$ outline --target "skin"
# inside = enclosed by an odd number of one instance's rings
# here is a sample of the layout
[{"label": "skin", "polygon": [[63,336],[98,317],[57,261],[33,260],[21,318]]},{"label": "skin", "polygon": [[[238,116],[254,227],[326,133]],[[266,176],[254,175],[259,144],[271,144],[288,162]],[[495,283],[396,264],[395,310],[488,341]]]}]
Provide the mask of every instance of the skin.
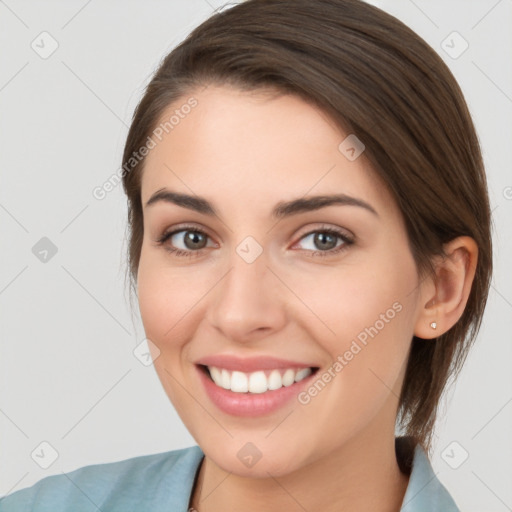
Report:
[{"label": "skin", "polygon": [[[203,197],[212,203],[219,214],[212,217],[163,201],[144,208],[144,234],[138,276],[139,307],[146,335],[153,345],[154,366],[166,392],[189,431],[205,453],[190,505],[200,512],[219,510],[312,511],[399,511],[409,478],[399,471],[394,450],[394,428],[399,396],[412,335],[430,339],[449,329],[461,315],[467,301],[478,253],[473,240],[463,236],[446,245],[449,258],[440,261],[437,279],[420,279],[408,243],[402,216],[394,200],[369,165],[364,154],[350,162],[337,148],[346,136],[324,112],[293,95],[271,96],[263,91],[247,92],[213,85],[192,93],[199,103],[146,157],[141,193],[143,206],[152,194],[162,188]],[[371,326],[398,301],[402,308],[306,406],[295,400],[271,414],[255,418],[242,418],[223,413],[208,399],[193,362],[206,355],[229,354],[244,356],[265,355],[307,362],[325,372],[366,327]],[[275,221],[269,213],[279,201],[342,192],[370,203],[379,216],[357,206],[334,205]],[[162,246],[155,243],[159,236],[186,221],[208,233],[201,255],[181,258],[165,249],[172,246],[192,253],[182,230]],[[321,231],[327,226],[353,235],[355,242],[336,255],[312,255],[323,250],[308,233]],[[235,250],[246,236],[252,236],[264,251],[249,265]],[[253,467],[244,466],[236,454],[247,442],[253,443],[263,455]],[[186,101],[187,97],[170,106],[163,119]],[[344,241],[335,237],[337,247]],[[435,332],[429,325],[437,321]]]}]

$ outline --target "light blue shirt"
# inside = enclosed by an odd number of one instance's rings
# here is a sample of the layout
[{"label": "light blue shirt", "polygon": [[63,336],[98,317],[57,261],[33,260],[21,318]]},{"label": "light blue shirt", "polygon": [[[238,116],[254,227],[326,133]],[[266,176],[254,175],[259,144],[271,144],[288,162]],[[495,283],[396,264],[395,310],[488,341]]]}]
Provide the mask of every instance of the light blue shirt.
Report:
[{"label": "light blue shirt", "polygon": [[[0,512],[147,512],[187,512],[195,476],[204,455],[198,445],[183,449],[136,457],[116,462],[85,466],[70,472],[46,477],[29,487],[22,489],[0,498]],[[401,512],[460,512],[447,490],[437,478],[423,449],[418,444],[414,450],[411,474],[401,508]]]}]

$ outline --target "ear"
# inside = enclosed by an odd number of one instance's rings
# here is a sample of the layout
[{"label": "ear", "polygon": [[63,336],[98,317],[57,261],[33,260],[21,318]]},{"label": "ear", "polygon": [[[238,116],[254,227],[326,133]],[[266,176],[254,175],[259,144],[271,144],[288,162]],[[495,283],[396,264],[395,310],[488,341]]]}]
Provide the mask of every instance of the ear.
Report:
[{"label": "ear", "polygon": [[[475,274],[478,255],[478,248],[473,238],[466,236],[462,236],[452,240],[443,246],[445,256],[435,258],[436,277],[430,277],[422,282],[420,295],[421,303],[419,314],[415,324],[414,335],[420,338],[427,339],[435,338],[448,331],[459,319],[462,315],[466,306]],[[436,324],[436,328],[431,327],[432,322]]]}]

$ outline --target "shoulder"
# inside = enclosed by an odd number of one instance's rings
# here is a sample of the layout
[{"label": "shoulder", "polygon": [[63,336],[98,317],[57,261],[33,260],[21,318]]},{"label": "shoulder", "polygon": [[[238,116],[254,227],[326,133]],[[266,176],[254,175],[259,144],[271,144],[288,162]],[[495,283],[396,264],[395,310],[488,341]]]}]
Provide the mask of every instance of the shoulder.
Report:
[{"label": "shoulder", "polygon": [[111,463],[88,465],[72,471],[46,477],[29,487],[0,498],[0,512],[47,512],[62,511],[85,512],[103,510],[107,511],[150,510],[162,510],[185,503],[186,509],[195,474],[204,454],[197,445],[188,448],[155,454],[140,456]]},{"label": "shoulder", "polygon": [[444,512],[461,512],[448,491],[439,480],[434,472],[431,464],[425,451],[419,444],[414,446],[410,444],[410,439],[400,438],[397,441],[397,456],[402,466],[410,470],[410,475],[409,482],[401,507],[401,512],[436,512],[441,510]]}]

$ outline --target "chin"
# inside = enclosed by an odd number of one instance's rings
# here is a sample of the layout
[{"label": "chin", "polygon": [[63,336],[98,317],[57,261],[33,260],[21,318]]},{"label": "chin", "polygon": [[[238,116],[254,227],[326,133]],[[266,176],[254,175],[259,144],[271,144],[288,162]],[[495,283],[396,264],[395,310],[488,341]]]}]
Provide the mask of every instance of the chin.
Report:
[{"label": "chin", "polygon": [[233,448],[227,448],[224,446],[218,446],[210,450],[206,447],[202,448],[206,455],[210,459],[218,466],[225,471],[241,477],[258,478],[268,478],[271,476],[278,477],[286,475],[299,469],[304,465],[297,457],[297,452],[296,448],[285,451],[281,448],[276,447],[272,449],[267,449],[271,454],[265,453],[265,450],[259,451],[255,446],[248,443],[239,445],[241,443],[233,443],[237,446]]}]

